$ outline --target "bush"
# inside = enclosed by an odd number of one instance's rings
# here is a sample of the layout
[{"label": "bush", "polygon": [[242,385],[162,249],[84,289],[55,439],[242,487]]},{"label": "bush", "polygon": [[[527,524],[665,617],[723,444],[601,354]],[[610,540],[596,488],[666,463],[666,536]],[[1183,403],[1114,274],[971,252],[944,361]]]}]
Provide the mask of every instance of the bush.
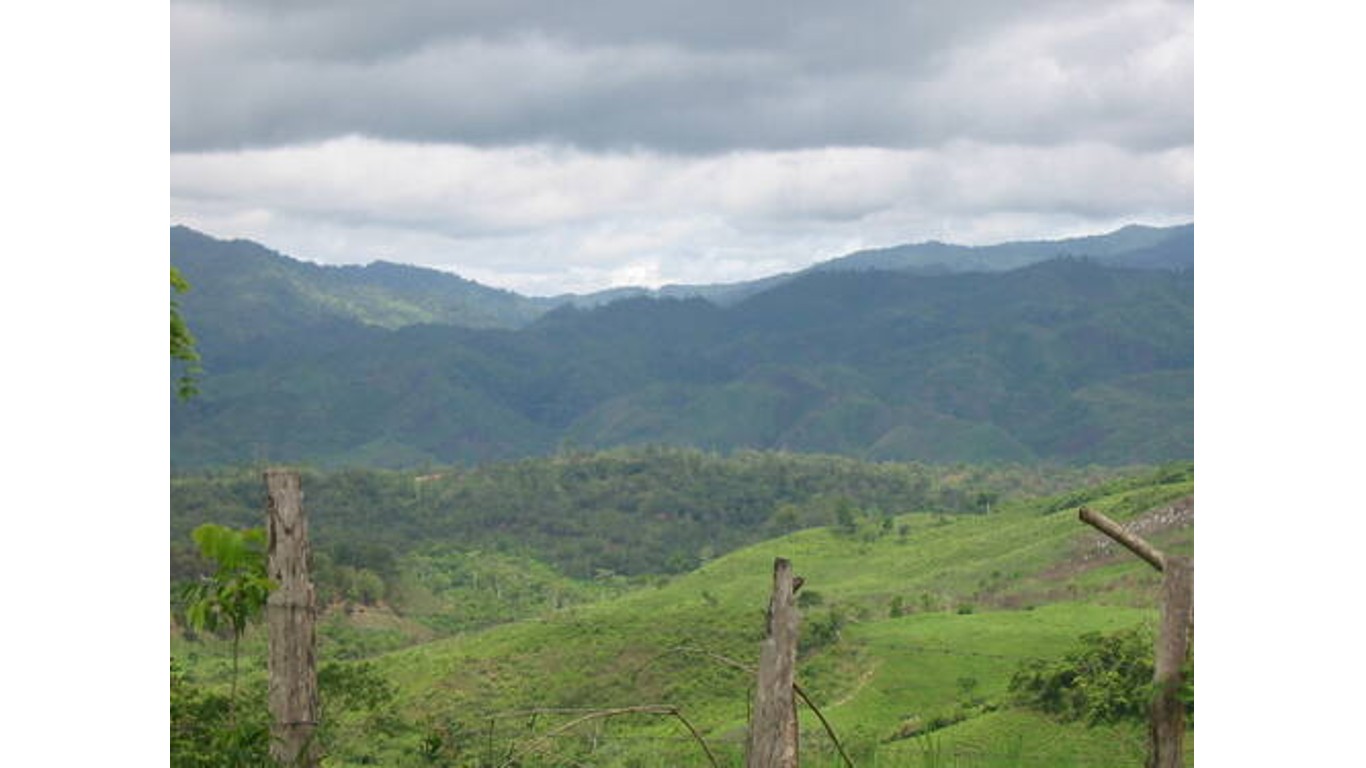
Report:
[{"label": "bush", "polygon": [[799,645],[802,652],[807,653],[835,644],[839,641],[842,629],[846,622],[844,611],[836,606],[831,606],[823,616],[814,616],[803,623]]},{"label": "bush", "polygon": [[1153,660],[1153,636],[1147,628],[1137,627],[1110,634],[1090,633],[1081,636],[1079,648],[1070,652],[1061,659],[1027,661],[1013,676],[1009,688],[1018,703],[1057,716],[1066,721],[1083,720],[1089,724],[1146,719],[1152,692]]},{"label": "bush", "polygon": [[234,768],[269,764],[269,724],[265,704],[265,689],[251,691],[236,708],[228,696],[207,690],[190,682],[180,665],[172,658],[170,677],[170,765],[174,768]]}]

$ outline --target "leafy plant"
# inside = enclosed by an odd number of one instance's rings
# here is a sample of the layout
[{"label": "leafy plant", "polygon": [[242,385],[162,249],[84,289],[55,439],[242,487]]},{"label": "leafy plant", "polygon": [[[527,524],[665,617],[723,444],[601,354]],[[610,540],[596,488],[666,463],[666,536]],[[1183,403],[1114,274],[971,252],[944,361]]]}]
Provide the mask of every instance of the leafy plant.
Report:
[{"label": "leafy plant", "polygon": [[327,662],[317,671],[317,683],[322,709],[318,734],[329,753],[348,762],[350,757],[362,762],[374,762],[373,750],[383,739],[411,729],[393,710],[398,688],[370,662],[343,663]]},{"label": "leafy plant", "polygon": [[1019,703],[1057,716],[1066,721],[1079,720],[1092,724],[1145,719],[1151,698],[1153,669],[1153,636],[1148,628],[1137,627],[1110,634],[1088,633],[1081,636],[1080,647],[1055,660],[1029,660],[1011,678],[1010,689]]},{"label": "leafy plant", "polygon": [[181,594],[187,624],[197,632],[229,632],[232,639],[232,692],[229,700],[230,712],[235,712],[241,638],[250,623],[263,613],[269,593],[277,586],[267,575],[264,529],[236,530],[209,522],[195,529],[192,536],[202,555],[215,565],[213,574],[185,586]]},{"label": "leafy plant", "polygon": [[269,749],[269,726],[265,714],[264,691],[259,691],[260,706],[250,707],[248,717],[239,717],[234,702],[231,698],[195,685],[189,680],[182,667],[173,657],[170,672],[170,765],[174,768],[243,768],[270,764]]}]

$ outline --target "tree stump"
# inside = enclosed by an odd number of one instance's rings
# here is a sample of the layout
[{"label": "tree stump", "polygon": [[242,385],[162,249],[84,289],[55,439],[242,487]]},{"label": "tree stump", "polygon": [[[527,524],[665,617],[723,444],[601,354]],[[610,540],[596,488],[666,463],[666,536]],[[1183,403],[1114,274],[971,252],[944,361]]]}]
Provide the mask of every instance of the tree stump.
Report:
[{"label": "tree stump", "polygon": [[753,714],[751,719],[746,768],[795,768],[798,764],[798,727],[793,683],[794,679],[799,628],[799,617],[795,601],[793,576],[790,561],[778,557],[774,563],[773,589],[768,612],[768,633],[761,645]]},{"label": "tree stump", "polygon": [[278,585],[266,601],[269,638],[269,706],[272,717],[271,756],[282,765],[312,768],[317,765],[320,751],[314,741],[319,709],[315,665],[315,614],[314,591],[310,575],[311,556],[306,515],[303,508],[299,474],[293,470],[270,469],[265,472],[267,491],[268,575]]}]

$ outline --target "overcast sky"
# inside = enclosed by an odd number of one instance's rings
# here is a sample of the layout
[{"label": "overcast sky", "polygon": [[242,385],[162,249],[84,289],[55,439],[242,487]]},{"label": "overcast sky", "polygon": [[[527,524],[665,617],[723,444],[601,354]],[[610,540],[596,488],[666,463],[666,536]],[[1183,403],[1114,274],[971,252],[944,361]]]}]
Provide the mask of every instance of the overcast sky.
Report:
[{"label": "overcast sky", "polygon": [[870,0],[858,2],[662,1],[357,0],[200,2],[171,1],[171,220],[217,237],[249,237],[290,256],[325,263],[359,263],[384,259],[445,269],[491,285],[539,295],[619,286],[738,281],[793,269],[862,248],[936,239],[969,244],[1099,233],[1128,223],[1171,224],[1194,220],[1193,4],[1132,0]]}]

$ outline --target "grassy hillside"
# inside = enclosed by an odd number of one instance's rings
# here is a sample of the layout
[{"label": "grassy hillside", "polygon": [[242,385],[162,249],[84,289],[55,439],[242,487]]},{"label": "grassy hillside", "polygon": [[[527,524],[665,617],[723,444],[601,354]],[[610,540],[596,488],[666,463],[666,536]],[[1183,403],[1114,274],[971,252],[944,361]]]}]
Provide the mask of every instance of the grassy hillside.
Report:
[{"label": "grassy hillside", "polygon": [[[708,764],[678,720],[638,714],[565,726],[588,711],[662,703],[677,707],[727,765],[739,764],[751,677],[730,664],[752,665],[757,655],[774,556],[788,557],[803,578],[803,647],[797,679],[831,722],[857,765],[1117,766],[1142,764],[1142,727],[1063,724],[1012,706],[1006,691],[1013,671],[1026,659],[1062,657],[1084,632],[1113,630],[1153,622],[1157,574],[1077,521],[1075,508],[1083,503],[1136,526],[1159,547],[1190,552],[1193,480],[1189,470],[1171,469],[1057,497],[1002,503],[988,515],[956,516],[916,513],[794,532],[720,557],[685,575],[655,581],[618,597],[541,612],[525,620],[382,653],[368,661],[397,687],[394,711],[407,726],[382,732],[361,725],[334,734],[330,764],[683,766]],[[805,766],[837,764],[817,720],[803,714]]]}]

